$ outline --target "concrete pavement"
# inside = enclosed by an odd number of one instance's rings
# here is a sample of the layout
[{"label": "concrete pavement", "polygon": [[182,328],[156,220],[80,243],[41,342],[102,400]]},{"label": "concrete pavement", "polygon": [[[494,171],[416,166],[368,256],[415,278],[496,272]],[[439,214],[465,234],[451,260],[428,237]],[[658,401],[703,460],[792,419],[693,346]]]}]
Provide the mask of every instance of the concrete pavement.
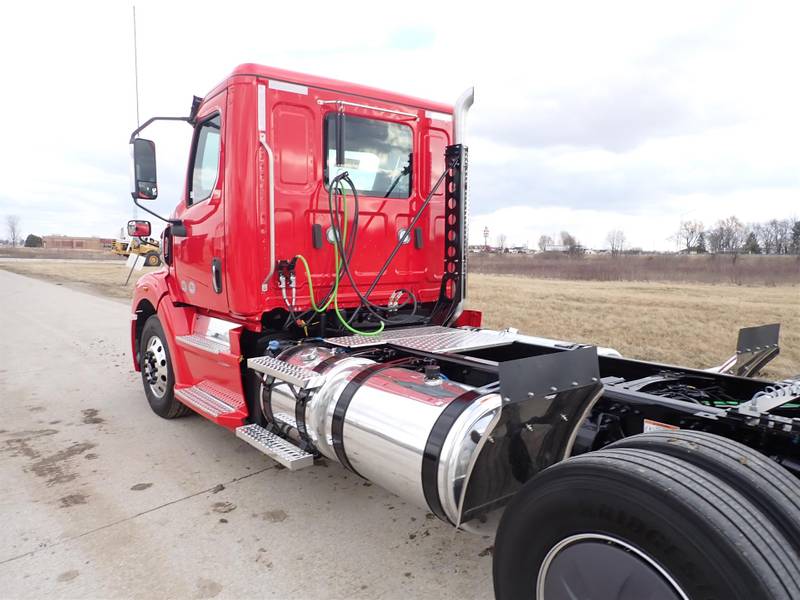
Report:
[{"label": "concrete pavement", "polygon": [[129,365],[129,305],[0,270],[0,597],[139,598],[485,598],[491,596],[491,540],[452,530],[429,515],[330,463],[291,473],[219,427],[197,416],[167,422],[151,412],[144,397],[139,376]]}]

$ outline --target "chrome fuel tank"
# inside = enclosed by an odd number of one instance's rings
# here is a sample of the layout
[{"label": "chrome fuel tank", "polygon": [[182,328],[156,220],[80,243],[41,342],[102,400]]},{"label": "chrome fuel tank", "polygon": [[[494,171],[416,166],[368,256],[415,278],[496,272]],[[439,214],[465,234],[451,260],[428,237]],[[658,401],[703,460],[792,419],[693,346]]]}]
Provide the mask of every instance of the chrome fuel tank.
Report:
[{"label": "chrome fuel tank", "polygon": [[262,400],[276,420],[288,423],[290,437],[300,440],[300,429],[305,428],[307,440],[324,456],[337,461],[361,476],[452,523],[457,523],[461,488],[479,439],[494,416],[500,409],[501,402],[499,394],[477,390],[437,375],[427,376],[412,365],[380,363],[364,357],[336,353],[331,348],[312,346],[289,349],[278,357],[282,360],[315,371],[324,376],[324,383],[309,394],[298,416],[296,395],[288,385],[279,383],[262,389]]}]

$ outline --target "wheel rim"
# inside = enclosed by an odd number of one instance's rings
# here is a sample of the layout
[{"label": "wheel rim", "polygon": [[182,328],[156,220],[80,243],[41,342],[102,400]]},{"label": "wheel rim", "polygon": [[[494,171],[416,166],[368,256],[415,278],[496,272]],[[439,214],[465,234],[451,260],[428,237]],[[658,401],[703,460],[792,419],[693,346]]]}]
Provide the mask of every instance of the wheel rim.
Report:
[{"label": "wheel rim", "polygon": [[539,569],[536,586],[536,600],[570,600],[576,598],[590,598],[594,600],[633,600],[644,598],[651,600],[690,600],[678,584],[657,561],[639,549],[621,540],[602,534],[586,533],[571,536],[557,543],[547,554]]},{"label": "wheel rim", "polygon": [[145,379],[150,388],[151,392],[158,398],[163,398],[167,391],[169,371],[169,366],[165,349],[165,345],[159,337],[154,335],[147,342],[143,362],[143,371]]}]

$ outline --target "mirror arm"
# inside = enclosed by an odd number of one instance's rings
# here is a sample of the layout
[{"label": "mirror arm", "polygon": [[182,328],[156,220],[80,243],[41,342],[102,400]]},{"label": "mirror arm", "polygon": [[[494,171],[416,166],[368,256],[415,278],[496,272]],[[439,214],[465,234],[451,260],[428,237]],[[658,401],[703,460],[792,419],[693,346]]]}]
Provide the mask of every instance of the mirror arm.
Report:
[{"label": "mirror arm", "polygon": [[146,121],[140,126],[135,129],[131,134],[129,142],[132,144],[137,135],[151,124],[156,121],[183,121],[189,123],[193,122],[191,117],[152,117]]},{"label": "mirror arm", "polygon": [[140,203],[137,198],[133,197],[133,201],[136,206],[155,217],[175,227],[184,227],[183,221],[179,219],[172,219],[166,218],[158,214]]}]

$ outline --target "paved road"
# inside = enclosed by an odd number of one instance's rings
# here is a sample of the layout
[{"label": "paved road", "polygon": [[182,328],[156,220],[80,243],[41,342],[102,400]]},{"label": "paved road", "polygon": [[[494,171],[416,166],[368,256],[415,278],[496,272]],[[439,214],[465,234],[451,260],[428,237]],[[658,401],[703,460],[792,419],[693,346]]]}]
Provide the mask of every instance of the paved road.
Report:
[{"label": "paved road", "polygon": [[0,593],[1,597],[360,598],[485,598],[491,596],[491,541],[454,531],[414,507],[330,464],[293,473],[281,468],[225,430],[197,416],[167,422],[153,415],[145,402],[139,378],[129,365],[128,305],[0,270],[0,516]]}]

